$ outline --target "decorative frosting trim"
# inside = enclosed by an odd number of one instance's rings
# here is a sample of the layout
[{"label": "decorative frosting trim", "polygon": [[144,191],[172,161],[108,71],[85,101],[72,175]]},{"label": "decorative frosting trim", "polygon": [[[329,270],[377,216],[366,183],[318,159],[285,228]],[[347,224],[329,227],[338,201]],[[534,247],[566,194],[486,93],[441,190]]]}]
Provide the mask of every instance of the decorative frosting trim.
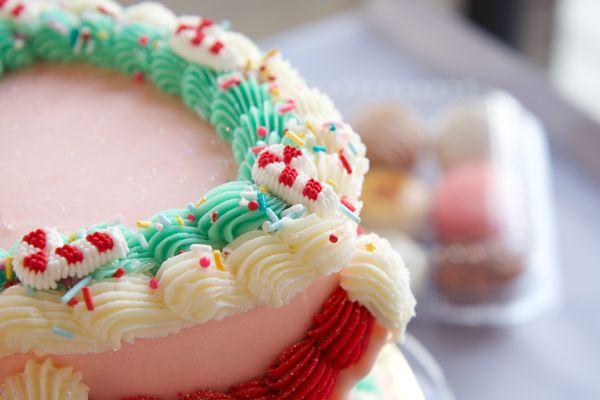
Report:
[{"label": "decorative frosting trim", "polygon": [[78,372],[74,372],[72,367],[57,368],[53,365],[51,360],[47,359],[42,363],[29,359],[23,372],[8,377],[0,386],[0,400],[87,400],[89,389],[86,385],[82,383],[82,375]]},{"label": "decorative frosting trim", "polygon": [[[257,400],[261,399],[286,400],[328,399],[335,388],[339,372],[357,363],[367,349],[375,323],[375,320],[366,308],[357,302],[351,301],[345,291],[338,287],[330,296],[313,319],[313,324],[302,340],[286,348],[276,357],[274,362],[262,376],[250,381],[238,384],[225,393],[204,389],[189,393],[178,393],[180,400],[191,400],[221,399],[228,400]],[[88,389],[81,381],[81,374],[73,372],[72,368],[55,368],[49,358],[42,364],[30,359],[26,364],[25,371],[9,377],[0,388],[0,400],[28,399],[33,400],[61,400],[65,399],[84,400],[88,398]],[[140,395],[126,400],[160,400],[150,395]]]},{"label": "decorative frosting trim", "polygon": [[188,325],[226,317],[259,305],[282,307],[319,276],[342,272],[342,281],[352,299],[360,301],[387,327],[400,336],[415,304],[406,295],[407,276],[399,259],[388,249],[364,259],[360,248],[354,256],[362,180],[369,167],[363,144],[326,95],[308,85],[276,50],[263,54],[248,38],[204,17],[177,17],[157,3],[144,3],[124,8],[110,0],[71,0],[58,4],[32,1],[0,0],[0,73],[22,68],[38,60],[67,62],[82,61],[128,73],[138,82],[152,81],[165,92],[181,96],[187,105],[212,123],[218,135],[231,143],[240,179],[212,189],[204,197],[180,209],[166,210],[132,228],[114,224],[100,224],[66,239],[52,228],[36,229],[7,251],[0,250],[0,355],[22,352],[61,354],[100,351],[133,342],[136,338],[157,337],[173,333]]},{"label": "decorative frosting trim", "polygon": [[376,317],[378,321],[392,332],[396,340],[403,338],[405,328],[411,318],[415,315],[414,310],[416,301],[410,289],[410,277],[402,259],[398,253],[393,249],[388,241],[374,234],[360,235],[356,242],[356,251],[350,263],[342,270],[340,284],[348,293],[351,299],[361,303]]}]

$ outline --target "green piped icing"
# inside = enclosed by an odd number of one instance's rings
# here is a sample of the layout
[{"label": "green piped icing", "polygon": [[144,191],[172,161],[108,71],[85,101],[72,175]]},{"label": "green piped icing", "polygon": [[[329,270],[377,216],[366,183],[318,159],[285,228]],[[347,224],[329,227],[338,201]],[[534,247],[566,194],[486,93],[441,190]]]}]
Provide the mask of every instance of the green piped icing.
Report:
[{"label": "green piped icing", "polygon": [[[235,181],[218,186],[206,194],[204,203],[192,209],[175,209],[162,212],[161,218],[157,215],[150,220],[163,226],[159,231],[155,224],[143,229],[143,235],[148,244],[146,249],[136,247],[131,248],[132,254],[127,258],[133,260],[137,263],[145,263],[149,262],[159,265],[168,258],[188,249],[195,244],[205,244],[210,245],[214,248],[223,248],[244,233],[260,228],[267,219],[266,214],[260,210],[250,211],[247,207],[240,205],[242,194],[249,187],[258,190],[251,182]],[[287,207],[286,203],[275,197],[265,195],[267,204],[278,216]],[[217,218],[215,222],[211,221],[216,211]],[[164,226],[165,217],[169,222],[168,226]]]},{"label": "green piped icing", "polygon": [[182,97],[185,103],[199,114],[203,119],[209,119],[211,114],[211,107],[217,88],[217,78],[218,74],[214,70],[195,64],[189,64],[185,70],[182,82]]},{"label": "green piped icing", "polygon": [[151,66],[151,75],[152,79],[159,88],[167,93],[177,95],[181,94],[181,89],[183,76],[188,63],[183,59],[165,47],[159,47],[153,52]]},{"label": "green piped icing", "polygon": [[37,56],[46,60],[64,62],[72,61],[76,58],[73,52],[72,44],[74,43],[79,33],[79,19],[73,14],[60,10],[53,9],[45,12],[40,17],[40,26],[33,40],[33,47]]},{"label": "green piped icing", "polygon": [[0,59],[0,76],[1,78],[4,73],[4,66],[2,61]]},{"label": "green piped icing", "polygon": [[[113,60],[115,67],[127,74],[132,75],[136,73],[140,73],[147,74],[150,70],[152,58],[152,49],[158,46],[164,38],[156,29],[140,24],[131,24],[124,27],[116,33],[112,51],[113,55]],[[140,43],[140,38],[146,38],[148,42],[144,45]]]},{"label": "green piped icing", "polygon": [[230,140],[234,131],[239,125],[241,116],[249,112],[252,107],[261,109],[265,102],[271,102],[271,97],[267,85],[258,83],[253,77],[243,81],[238,85],[232,85],[227,89],[218,91],[212,104],[210,121],[219,136],[226,140]]},{"label": "green piped icing", "polygon": [[[35,59],[35,55],[31,46],[30,39],[32,33],[28,26],[17,26],[10,21],[0,20],[0,64],[7,69],[18,69],[32,64]],[[2,74],[0,70],[0,76]]]},{"label": "green piped icing", "polygon": [[[94,65],[102,67],[110,67],[113,65],[112,56],[112,48],[114,40],[114,19],[107,15],[94,12],[88,12],[83,15],[79,29],[78,36],[73,43],[73,48],[77,52],[76,56],[80,59],[84,60]],[[90,39],[86,42],[82,41],[82,36],[89,31]]]},{"label": "green piped icing", "polygon": [[[259,188],[247,181],[235,181],[218,186],[207,193],[205,202],[196,210],[199,231],[206,235],[213,247],[222,248],[244,233],[259,229],[267,219],[266,214],[259,210],[251,211],[246,207],[239,204],[243,193],[250,185],[256,192]],[[287,204],[276,197],[265,195],[267,206],[278,215],[286,208]],[[215,211],[218,216],[217,220],[213,223],[210,218]]]},{"label": "green piped icing", "polygon": [[[291,119],[292,115],[288,113],[281,115],[278,113],[276,108],[271,102],[265,101],[260,109],[256,107],[252,106],[248,112],[239,118],[239,126],[235,129],[230,141],[232,148],[234,159],[238,164],[246,159],[247,154],[251,148],[255,146],[259,140],[266,140],[258,137],[257,132],[259,127],[264,126],[269,134],[275,134],[276,138],[281,138],[287,121]],[[279,142],[278,139],[273,142]]]}]

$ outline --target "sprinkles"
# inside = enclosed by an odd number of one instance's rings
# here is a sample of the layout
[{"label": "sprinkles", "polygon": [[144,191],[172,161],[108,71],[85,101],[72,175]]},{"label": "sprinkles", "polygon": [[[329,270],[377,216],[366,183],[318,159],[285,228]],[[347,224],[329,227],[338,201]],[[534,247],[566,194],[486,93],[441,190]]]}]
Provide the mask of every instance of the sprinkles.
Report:
[{"label": "sprinkles", "polygon": [[343,166],[347,172],[348,174],[352,174],[352,169],[347,159],[343,153],[343,152],[340,151],[339,156],[339,158]]},{"label": "sprinkles", "polygon": [[93,311],[94,309],[94,303],[89,286],[86,286],[82,288],[82,292],[86,306],[87,310],[89,311]]},{"label": "sprinkles", "polygon": [[299,147],[301,147],[305,146],[305,142],[296,134],[290,130],[286,130],[285,135],[285,137],[289,139],[293,142]]},{"label": "sprinkles", "polygon": [[5,260],[5,276],[7,281],[11,281],[12,280],[14,276],[14,272],[12,264],[12,258],[11,256],[7,256]]},{"label": "sprinkles", "polygon": [[213,255],[215,262],[215,264],[218,270],[222,271],[226,271],[226,268],[223,263],[222,258],[221,252],[219,250],[215,250],[213,251]]},{"label": "sprinkles", "polygon": [[75,334],[67,330],[57,326],[53,326],[52,329],[53,333],[57,335],[68,339],[73,340],[76,336]]},{"label": "sprinkles", "polygon": [[361,221],[360,217],[355,214],[343,203],[340,203],[339,207],[342,212],[355,223],[359,224]]},{"label": "sprinkles", "polygon": [[159,282],[157,278],[156,277],[152,277],[154,278],[151,278],[148,285],[149,285],[150,289],[157,290],[159,286]]},{"label": "sprinkles", "polygon": [[92,275],[88,275],[76,284],[68,291],[63,295],[60,301],[64,304],[69,304],[80,291],[90,283],[92,279]]},{"label": "sprinkles", "polygon": [[184,226],[185,223],[183,219],[179,214],[176,218],[177,223],[181,226]]}]

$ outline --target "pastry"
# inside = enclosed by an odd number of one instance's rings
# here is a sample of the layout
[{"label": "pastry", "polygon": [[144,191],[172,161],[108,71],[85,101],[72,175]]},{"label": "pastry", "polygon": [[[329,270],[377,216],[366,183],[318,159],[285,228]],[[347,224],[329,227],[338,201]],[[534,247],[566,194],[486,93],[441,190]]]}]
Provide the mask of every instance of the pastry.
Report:
[{"label": "pastry", "polygon": [[485,99],[467,99],[452,104],[443,109],[437,119],[436,128],[435,147],[438,160],[443,168],[449,168],[467,162],[488,160],[491,155],[492,138],[494,134],[492,130],[492,123]]},{"label": "pastry", "polygon": [[382,102],[371,105],[360,113],[354,124],[356,131],[360,133],[368,149],[368,157],[373,163],[406,170],[411,169],[426,146],[427,140],[427,134],[425,124],[404,105],[392,102]]},{"label": "pastry", "polygon": [[[0,400],[9,399],[331,399],[344,399],[357,381],[371,369],[381,348],[392,339],[401,339],[415,306],[404,262],[387,241],[374,234],[357,235],[363,176],[368,168],[364,145],[324,93],[308,87],[277,51],[262,53],[249,39],[209,19],[196,16],[179,17],[154,2],[124,8],[110,0],[74,0],[57,3],[16,0],[0,1],[0,93],[3,99],[2,149],[11,155],[0,158],[4,192],[1,205],[0,296]],[[209,125],[191,119],[199,116],[210,124],[222,142],[204,136]],[[191,111],[176,111],[175,96],[181,97]],[[408,368],[397,378],[415,388]],[[189,132],[197,132],[203,139],[191,139]],[[115,71],[129,77],[129,82],[117,77]]]},{"label": "pastry", "polygon": [[367,175],[364,182],[362,199],[364,204],[362,212],[366,226],[375,229],[391,229],[400,230],[412,235],[418,235],[422,232],[429,210],[429,191],[424,182],[410,172],[396,170],[388,167],[374,166]]}]

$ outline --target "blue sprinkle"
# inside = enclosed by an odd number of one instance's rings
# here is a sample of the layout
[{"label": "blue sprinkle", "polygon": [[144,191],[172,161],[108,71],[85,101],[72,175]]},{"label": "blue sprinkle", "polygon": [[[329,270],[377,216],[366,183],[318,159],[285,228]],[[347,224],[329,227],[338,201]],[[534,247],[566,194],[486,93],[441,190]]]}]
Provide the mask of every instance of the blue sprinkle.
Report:
[{"label": "blue sprinkle", "polygon": [[267,216],[272,223],[275,223],[279,221],[279,219],[276,215],[271,208],[267,208],[266,211]]},{"label": "blue sprinkle", "polygon": [[341,211],[348,217],[357,224],[360,224],[361,220],[360,217],[359,217],[343,204],[341,202],[339,205]]},{"label": "blue sprinkle", "polygon": [[259,209],[264,212],[266,212],[267,208],[266,199],[263,193],[258,193],[257,200],[259,204]]},{"label": "blue sprinkle", "polygon": [[335,124],[332,124],[330,128],[330,131],[335,132],[336,130],[337,129]]},{"label": "blue sprinkle", "polygon": [[82,288],[86,286],[90,283],[92,279],[92,275],[89,275],[85,277],[64,294],[61,299],[61,303],[66,304],[80,292]]},{"label": "blue sprinkle", "polygon": [[348,146],[353,154],[356,155],[357,153],[357,151],[355,147],[352,142],[348,142]]},{"label": "blue sprinkle", "polygon": [[25,287],[27,288],[27,293],[29,296],[33,296],[36,294],[37,290],[34,288],[30,286]]},{"label": "blue sprinkle", "polygon": [[283,220],[279,220],[271,224],[269,228],[269,232],[274,232],[280,229],[283,225]]},{"label": "blue sprinkle", "polygon": [[313,151],[316,152],[326,152],[326,150],[327,150],[325,146],[314,145],[313,147]]},{"label": "blue sprinkle", "polygon": [[158,216],[159,221],[160,221],[163,226],[163,227],[167,228],[171,226],[171,222],[164,214],[160,213]]},{"label": "blue sprinkle", "polygon": [[55,326],[53,326],[52,329],[53,333],[59,336],[61,336],[71,340],[75,338],[76,335],[73,333],[62,328]]},{"label": "blue sprinkle", "polygon": [[145,237],[142,233],[139,233],[138,236],[138,240],[140,244],[144,249],[148,248],[148,243]]},{"label": "blue sprinkle", "polygon": [[231,24],[229,20],[223,20],[220,24],[221,28],[226,31],[230,29]]},{"label": "blue sprinkle", "polygon": [[192,202],[188,202],[190,203],[187,203],[187,207],[189,211],[193,211],[195,210],[195,206]]}]

